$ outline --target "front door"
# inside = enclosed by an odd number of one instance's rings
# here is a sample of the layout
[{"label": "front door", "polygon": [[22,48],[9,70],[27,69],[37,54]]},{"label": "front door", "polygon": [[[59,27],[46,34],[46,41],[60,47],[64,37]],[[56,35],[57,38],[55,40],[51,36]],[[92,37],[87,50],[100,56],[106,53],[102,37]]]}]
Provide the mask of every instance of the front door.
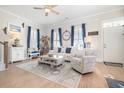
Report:
[{"label": "front door", "polygon": [[120,63],[124,63],[124,26],[118,26],[120,27],[116,27],[104,28],[104,62],[109,62]]}]

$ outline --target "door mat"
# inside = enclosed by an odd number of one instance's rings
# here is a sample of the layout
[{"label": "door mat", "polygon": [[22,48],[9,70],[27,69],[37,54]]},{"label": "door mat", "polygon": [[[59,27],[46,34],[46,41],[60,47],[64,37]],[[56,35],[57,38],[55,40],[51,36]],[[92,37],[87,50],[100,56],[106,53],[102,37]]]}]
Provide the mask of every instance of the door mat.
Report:
[{"label": "door mat", "polygon": [[122,63],[118,63],[108,62],[104,62],[105,65],[118,67],[123,67],[123,64]]}]

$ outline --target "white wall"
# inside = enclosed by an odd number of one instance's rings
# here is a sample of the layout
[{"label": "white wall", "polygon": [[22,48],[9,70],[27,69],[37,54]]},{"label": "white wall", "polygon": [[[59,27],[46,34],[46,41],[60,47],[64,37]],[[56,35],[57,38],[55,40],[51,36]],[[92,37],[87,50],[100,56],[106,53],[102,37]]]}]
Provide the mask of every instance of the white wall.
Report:
[{"label": "white wall", "polygon": [[[76,19],[68,20],[64,22],[56,23],[57,24],[48,25],[45,32],[50,35],[51,29],[55,29],[61,27],[63,32],[64,31],[66,30],[64,29],[68,29],[70,31],[71,24],[72,25],[81,25],[82,23],[86,23],[86,30],[87,32],[94,31],[99,31],[99,35],[97,36],[93,36],[93,43],[92,41],[93,46],[97,49],[98,53],[96,54],[98,54],[97,61],[98,61],[102,62],[103,60],[103,36],[102,27],[102,23],[104,20],[108,20],[108,19],[120,17],[124,16],[124,9],[116,9],[118,10],[113,10],[111,11],[110,9],[110,12],[106,12],[98,14],[85,17],[81,17]],[[63,41],[64,46],[70,46],[70,41]]]},{"label": "white wall", "polygon": [[[28,26],[32,26],[34,28],[39,28],[40,30],[41,36],[43,31],[43,26],[34,22],[32,22],[32,21],[22,17],[14,14],[10,12],[6,11],[2,9],[0,9],[0,41],[5,41],[5,40],[9,41],[9,45],[12,41],[13,43],[13,39],[11,39],[13,35],[13,32],[8,31],[8,33],[6,36],[3,32],[3,28],[8,26],[8,23],[13,23],[21,26],[22,23],[25,23],[25,28],[22,28],[22,29],[21,33],[18,32],[14,33],[14,37],[15,36],[20,39],[20,42],[23,47],[24,45],[25,51],[25,57],[26,55],[27,41],[27,28]],[[1,53],[1,49],[0,52]],[[1,57],[1,54],[0,55]]]}]

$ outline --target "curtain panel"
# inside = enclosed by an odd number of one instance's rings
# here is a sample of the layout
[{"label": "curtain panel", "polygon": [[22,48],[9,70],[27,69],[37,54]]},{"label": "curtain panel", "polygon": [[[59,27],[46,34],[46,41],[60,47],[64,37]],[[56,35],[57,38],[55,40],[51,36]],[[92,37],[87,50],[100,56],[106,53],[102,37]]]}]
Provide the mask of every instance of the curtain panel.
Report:
[{"label": "curtain panel", "polygon": [[52,29],[51,32],[51,50],[53,50],[54,44],[54,29]]},{"label": "curtain panel", "polygon": [[40,49],[40,31],[41,30],[37,29],[37,48]]},{"label": "curtain panel", "polygon": [[60,28],[58,28],[59,34],[59,38],[60,46],[62,46],[62,29]]},{"label": "curtain panel", "polygon": [[74,46],[74,26],[71,26],[71,46]]},{"label": "curtain panel", "polygon": [[84,22],[82,25],[82,38],[84,46],[84,48],[86,48],[86,44],[84,38],[85,40],[86,34],[86,30]]},{"label": "curtain panel", "polygon": [[31,34],[31,26],[28,26],[28,30],[27,37],[27,48],[30,48]]}]

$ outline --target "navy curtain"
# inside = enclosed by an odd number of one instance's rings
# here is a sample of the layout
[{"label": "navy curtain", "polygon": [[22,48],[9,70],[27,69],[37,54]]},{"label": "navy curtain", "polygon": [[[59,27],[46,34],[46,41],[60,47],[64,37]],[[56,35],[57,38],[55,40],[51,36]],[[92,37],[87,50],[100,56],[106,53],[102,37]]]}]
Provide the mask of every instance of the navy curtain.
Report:
[{"label": "navy curtain", "polygon": [[71,46],[74,46],[74,26],[71,26]]},{"label": "navy curtain", "polygon": [[27,37],[27,48],[30,48],[30,44],[31,34],[31,26],[28,26],[28,30]]},{"label": "navy curtain", "polygon": [[37,29],[37,48],[40,49],[40,31],[41,30]]},{"label": "navy curtain", "polygon": [[86,36],[86,33],[85,24],[82,24],[82,36],[84,47],[85,49],[86,47],[86,45],[84,40]]},{"label": "navy curtain", "polygon": [[61,28],[58,28],[59,34],[59,36],[60,46],[62,46],[62,32]]},{"label": "navy curtain", "polygon": [[52,29],[51,32],[51,50],[53,50],[54,44],[54,29]]}]

